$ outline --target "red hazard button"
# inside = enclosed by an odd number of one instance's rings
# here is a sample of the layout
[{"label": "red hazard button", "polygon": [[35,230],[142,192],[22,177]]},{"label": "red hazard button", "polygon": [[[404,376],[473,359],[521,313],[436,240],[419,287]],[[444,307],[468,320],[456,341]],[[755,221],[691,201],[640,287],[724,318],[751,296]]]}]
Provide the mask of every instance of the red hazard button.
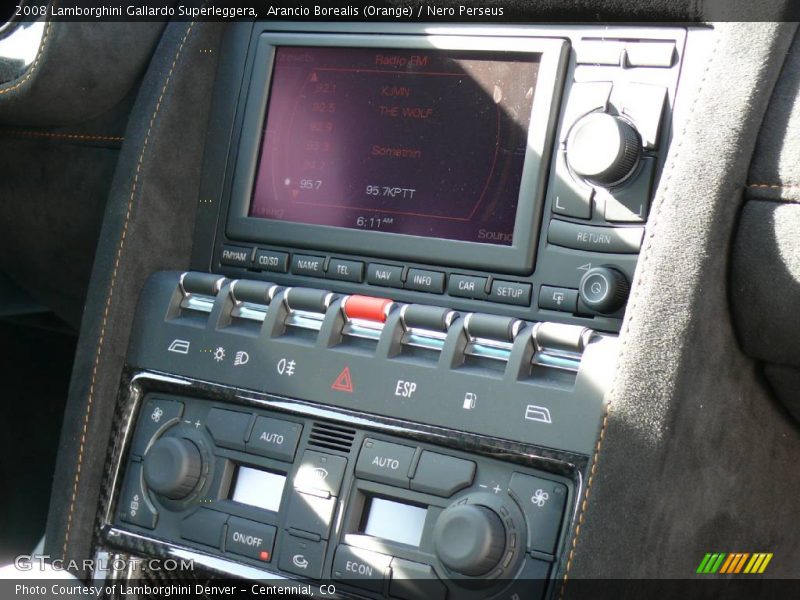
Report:
[{"label": "red hazard button", "polygon": [[354,391],[353,384],[349,368],[349,366],[346,366],[337,377],[331,386],[331,389],[351,393]]}]

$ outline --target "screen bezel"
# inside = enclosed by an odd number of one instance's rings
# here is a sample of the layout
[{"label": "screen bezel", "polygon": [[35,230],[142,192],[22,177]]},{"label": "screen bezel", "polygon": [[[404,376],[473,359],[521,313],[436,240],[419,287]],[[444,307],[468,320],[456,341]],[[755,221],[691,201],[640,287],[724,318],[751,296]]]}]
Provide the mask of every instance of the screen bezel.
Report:
[{"label": "screen bezel", "polygon": [[[252,69],[252,78],[245,102],[240,141],[233,174],[226,235],[233,240],[413,261],[425,263],[521,274],[532,272],[558,109],[558,101],[563,86],[567,42],[562,39],[450,35],[361,35],[264,33],[259,37]],[[512,245],[501,245],[283,221],[251,217],[249,213],[268,105],[275,51],[278,46],[303,46],[441,50],[469,50],[504,52],[536,53],[541,55],[532,108]]]}]

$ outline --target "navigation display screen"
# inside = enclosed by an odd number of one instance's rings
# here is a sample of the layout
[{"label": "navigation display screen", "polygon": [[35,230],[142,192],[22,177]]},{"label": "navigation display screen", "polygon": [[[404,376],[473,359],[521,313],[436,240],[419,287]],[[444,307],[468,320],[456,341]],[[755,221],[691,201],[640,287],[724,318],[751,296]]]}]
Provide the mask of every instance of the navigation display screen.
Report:
[{"label": "navigation display screen", "polygon": [[259,218],[509,246],[512,242],[530,121],[541,53],[400,49],[297,47],[277,47],[268,107],[249,216]]}]

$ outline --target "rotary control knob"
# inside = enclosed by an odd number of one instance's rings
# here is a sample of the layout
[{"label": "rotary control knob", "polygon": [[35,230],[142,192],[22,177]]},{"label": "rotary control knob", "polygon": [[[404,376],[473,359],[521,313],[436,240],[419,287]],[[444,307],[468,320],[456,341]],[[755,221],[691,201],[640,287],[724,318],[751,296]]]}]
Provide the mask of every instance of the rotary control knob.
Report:
[{"label": "rotary control knob", "polygon": [[501,518],[490,508],[475,504],[463,504],[449,507],[440,514],[434,529],[434,542],[436,553],[442,563],[453,572],[468,576],[480,576],[488,573],[498,565],[503,555],[506,539],[506,532]]},{"label": "rotary control knob", "polygon": [[612,314],[624,306],[630,290],[630,285],[625,275],[615,268],[608,266],[601,266],[588,269],[579,282],[579,295],[584,305],[594,311],[604,314]]},{"label": "rotary control knob", "polygon": [[200,451],[192,441],[183,438],[170,437],[160,439],[154,443],[145,455],[143,468],[144,478],[149,488],[158,494],[167,498],[175,500],[183,499],[195,489],[201,477],[203,464]]},{"label": "rotary control knob", "polygon": [[612,186],[624,180],[633,172],[641,157],[642,151],[641,137],[634,127],[622,119],[606,113],[591,113],[578,121],[572,128],[567,140],[566,153],[567,161],[572,171],[587,182],[603,186]]}]

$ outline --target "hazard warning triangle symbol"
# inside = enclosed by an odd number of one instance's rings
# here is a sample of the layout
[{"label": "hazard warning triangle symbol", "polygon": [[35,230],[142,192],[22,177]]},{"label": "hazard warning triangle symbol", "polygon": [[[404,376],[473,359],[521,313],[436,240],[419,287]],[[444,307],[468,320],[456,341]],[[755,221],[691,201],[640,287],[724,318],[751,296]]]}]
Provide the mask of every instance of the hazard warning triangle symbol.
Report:
[{"label": "hazard warning triangle symbol", "polygon": [[351,393],[354,391],[352,380],[349,368],[349,366],[346,366],[337,377],[331,386],[331,389]]}]

